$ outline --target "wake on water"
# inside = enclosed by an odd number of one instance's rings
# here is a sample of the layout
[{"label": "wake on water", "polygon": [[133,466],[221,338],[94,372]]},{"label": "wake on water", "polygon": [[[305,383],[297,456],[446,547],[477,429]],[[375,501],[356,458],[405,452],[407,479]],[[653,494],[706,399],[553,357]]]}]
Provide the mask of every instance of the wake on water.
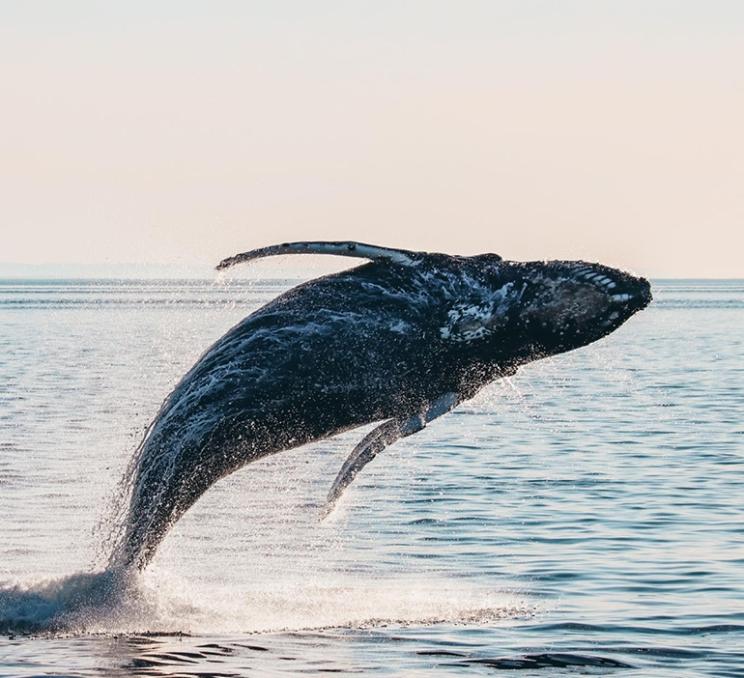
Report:
[{"label": "wake on water", "polygon": [[237,600],[234,591],[201,591],[201,599],[185,598],[185,590],[195,597],[200,593],[164,573],[147,574],[102,571],[93,573],[78,573],[61,578],[0,586],[0,633],[58,635],[105,634],[243,633],[314,630],[329,628],[368,628],[381,625],[484,624],[508,618],[529,616],[536,611],[533,606],[511,594],[483,589],[446,579],[417,580],[403,578],[365,582],[342,577],[332,585],[305,581],[287,582],[246,591]]},{"label": "wake on water", "polygon": [[69,576],[30,583],[19,583],[3,586],[0,590],[0,633],[27,632],[65,632],[86,631],[94,620],[113,626],[132,614],[134,608],[140,608],[143,601],[134,580],[123,574],[106,571],[92,573],[77,573]]}]

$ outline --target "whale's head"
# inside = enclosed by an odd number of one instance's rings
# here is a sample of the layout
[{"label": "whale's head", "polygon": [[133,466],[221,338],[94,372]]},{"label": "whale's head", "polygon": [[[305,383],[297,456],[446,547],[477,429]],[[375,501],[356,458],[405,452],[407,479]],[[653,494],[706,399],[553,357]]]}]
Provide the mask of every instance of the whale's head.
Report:
[{"label": "whale's head", "polygon": [[588,344],[614,331],[634,314],[648,305],[653,297],[647,280],[608,266],[580,261],[551,261],[517,262],[500,260],[484,255],[471,258],[478,262],[488,290],[486,302],[475,305],[464,304],[450,312],[449,322],[442,328],[442,336],[446,339],[480,345],[492,355],[505,354],[519,356],[521,361],[568,351]]},{"label": "whale's head", "polygon": [[605,265],[566,261],[518,263],[513,265],[514,285],[521,285],[518,321],[525,336],[546,354],[558,353],[585,345],[614,331],[634,314],[648,305],[652,297],[649,282],[645,279]]}]

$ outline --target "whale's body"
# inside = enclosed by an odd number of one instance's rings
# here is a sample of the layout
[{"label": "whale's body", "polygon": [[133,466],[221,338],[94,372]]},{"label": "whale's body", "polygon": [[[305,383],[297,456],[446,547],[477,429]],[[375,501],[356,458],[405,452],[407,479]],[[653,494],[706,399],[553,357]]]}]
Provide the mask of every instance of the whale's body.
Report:
[{"label": "whale's body", "polygon": [[648,282],[606,267],[580,262],[504,262],[494,254],[465,257],[399,251],[354,244],[305,243],[240,255],[236,261],[262,255],[298,251],[345,253],[374,259],[370,263],[297,286],[245,318],[208,349],[168,396],[140,446],[132,470],[127,521],[111,560],[115,567],[145,566],[172,524],[217,480],[258,458],[374,422],[384,422],[357,446],[336,480],[328,499],[333,502],[364,464],[395,439],[421,429],[427,422],[472,396],[494,379],[512,373],[523,363],[592,342],[611,331],[650,300]]}]

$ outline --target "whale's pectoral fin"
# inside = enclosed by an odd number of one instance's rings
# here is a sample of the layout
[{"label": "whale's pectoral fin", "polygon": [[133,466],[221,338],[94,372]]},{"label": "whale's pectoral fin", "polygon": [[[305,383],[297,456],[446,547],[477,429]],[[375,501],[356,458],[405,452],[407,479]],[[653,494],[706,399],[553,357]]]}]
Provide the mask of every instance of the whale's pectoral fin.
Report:
[{"label": "whale's pectoral fin", "polygon": [[[417,417],[413,417],[403,422],[394,419],[386,421],[368,434],[354,449],[341,468],[327,496],[324,516],[330,512],[345,489],[353,480],[362,468],[373,459],[380,452],[400,438],[424,427],[423,422]],[[410,433],[404,433],[404,427],[410,427]]]},{"label": "whale's pectoral fin", "polygon": [[265,257],[290,254],[325,254],[369,259],[376,261],[382,261],[402,265],[410,265],[421,258],[421,253],[406,250],[389,248],[351,241],[314,241],[310,242],[295,242],[265,247],[242,253],[222,260],[217,266],[217,270],[221,270],[243,262]]},{"label": "whale's pectoral fin", "polygon": [[461,400],[459,393],[449,392],[438,398],[422,411],[406,418],[388,420],[373,430],[361,441],[356,446],[341,468],[328,494],[324,514],[324,518],[331,512],[336,502],[346,488],[354,479],[362,468],[376,457],[378,453],[399,439],[420,431],[425,427],[427,423],[453,409]]}]

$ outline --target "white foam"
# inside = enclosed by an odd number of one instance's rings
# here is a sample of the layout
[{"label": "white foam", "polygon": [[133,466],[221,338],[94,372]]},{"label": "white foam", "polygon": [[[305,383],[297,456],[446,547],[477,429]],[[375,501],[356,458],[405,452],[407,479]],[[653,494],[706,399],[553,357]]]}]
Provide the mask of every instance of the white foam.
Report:
[{"label": "white foam", "polygon": [[400,577],[368,580],[347,575],[326,583],[299,581],[260,582],[253,588],[240,589],[203,587],[175,578],[161,571],[153,575],[120,577],[110,572],[80,573],[57,579],[0,586],[0,633],[21,632],[63,634],[177,633],[245,633],[306,630],[335,627],[360,628],[382,625],[477,624],[530,615],[536,611],[534,605],[513,594],[477,587],[456,579]]}]

